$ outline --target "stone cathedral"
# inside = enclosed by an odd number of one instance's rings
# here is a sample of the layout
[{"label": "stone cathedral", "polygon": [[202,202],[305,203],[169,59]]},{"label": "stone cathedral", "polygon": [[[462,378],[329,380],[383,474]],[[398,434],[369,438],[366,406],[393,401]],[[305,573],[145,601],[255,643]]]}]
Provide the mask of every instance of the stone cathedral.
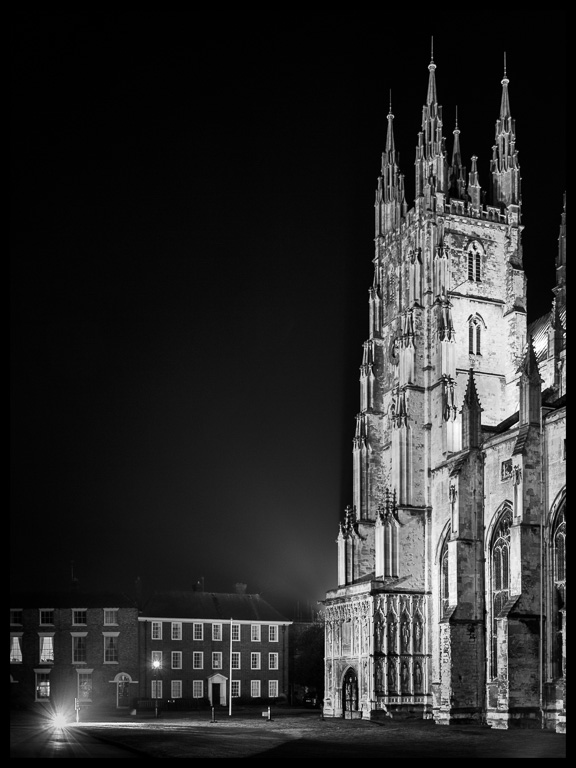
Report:
[{"label": "stone cathedral", "polygon": [[449,154],[437,92],[435,63],[432,58],[416,149],[414,207],[408,208],[396,151],[391,110],[376,191],[374,277],[369,293],[369,330],[360,367],[360,404],[353,441],[353,490],[337,535],[338,584],[325,598],[325,681],[324,716],[377,718],[389,715],[429,718],[440,724],[475,723],[503,729],[515,726],[537,726],[565,733],[566,564],[566,411],[565,332],[566,206],[559,205],[559,233],[555,282],[548,314],[527,325],[526,275],[523,268],[520,169],[506,71],[503,76],[487,190],[481,188],[476,156],[468,169],[462,162],[459,130],[456,124]]}]

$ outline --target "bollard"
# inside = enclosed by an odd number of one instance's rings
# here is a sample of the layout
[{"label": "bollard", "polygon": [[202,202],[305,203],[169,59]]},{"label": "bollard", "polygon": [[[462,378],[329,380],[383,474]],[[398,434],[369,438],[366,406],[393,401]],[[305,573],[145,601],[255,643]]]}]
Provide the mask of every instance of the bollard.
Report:
[{"label": "bollard", "polygon": [[215,720],[214,711],[215,711],[213,706],[211,709],[212,716],[211,723],[215,723],[216,722]]}]

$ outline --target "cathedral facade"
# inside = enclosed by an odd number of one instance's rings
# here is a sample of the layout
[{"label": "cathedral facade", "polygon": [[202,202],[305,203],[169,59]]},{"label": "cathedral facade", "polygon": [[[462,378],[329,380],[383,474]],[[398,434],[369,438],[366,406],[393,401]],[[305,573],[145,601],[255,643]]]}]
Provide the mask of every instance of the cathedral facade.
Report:
[{"label": "cathedral facade", "polygon": [[496,728],[533,725],[564,732],[566,691],[565,540],[566,449],[565,292],[566,211],[559,211],[560,229],[551,312],[527,325],[526,276],[523,268],[520,172],[507,75],[503,75],[488,189],[480,188],[475,156],[469,169],[462,164],[458,127],[454,131],[451,155],[447,151],[432,59],[416,152],[414,207],[408,208],[396,153],[391,110],[376,192],[374,278],[369,297],[369,330],[360,367],[360,404],[353,443],[353,494],[337,536],[338,584],[325,599],[325,683],[324,716],[378,718],[388,715],[430,718],[439,724],[484,723]]}]

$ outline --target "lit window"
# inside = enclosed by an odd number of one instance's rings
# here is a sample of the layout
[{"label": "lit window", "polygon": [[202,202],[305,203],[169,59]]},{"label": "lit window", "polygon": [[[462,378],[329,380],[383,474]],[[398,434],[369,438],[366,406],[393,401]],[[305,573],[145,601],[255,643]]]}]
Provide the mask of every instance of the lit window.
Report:
[{"label": "lit window", "polygon": [[195,651],[193,654],[193,668],[196,669],[203,669],[203,652],[199,652]]},{"label": "lit window", "polygon": [[182,640],[182,622],[171,622],[171,639],[177,641]]},{"label": "lit window", "polygon": [[104,663],[118,663],[119,659],[118,642],[118,633],[104,633]]},{"label": "lit window", "polygon": [[193,626],[193,639],[196,640],[203,640],[203,624],[201,623],[194,623]]},{"label": "lit window", "polygon": [[162,640],[162,622],[156,621],[151,621],[151,640]]},{"label": "lit window", "polygon": [[72,609],[72,623],[75,625],[87,625],[87,609]]},{"label": "lit window", "polygon": [[232,669],[240,669],[241,667],[241,656],[240,652],[233,652],[232,655]]},{"label": "lit window", "polygon": [[48,672],[36,672],[35,677],[36,695],[35,700],[38,701],[45,700],[50,698],[50,680]]},{"label": "lit window", "polygon": [[253,680],[250,684],[251,688],[251,697],[254,698],[260,698],[261,694],[261,681],[257,680]]},{"label": "lit window", "polygon": [[203,680],[194,680],[192,688],[193,688],[193,698],[197,699],[199,698],[203,698]]},{"label": "lit window", "polygon": [[73,663],[85,663],[87,650],[86,647],[86,634],[72,634],[72,659]]},{"label": "lit window", "polygon": [[22,663],[23,659],[22,652],[22,636],[19,632],[19,634],[11,634],[10,639],[10,664],[18,664]]},{"label": "lit window", "polygon": [[215,641],[221,641],[222,639],[222,624],[213,624],[212,627],[212,640]]},{"label": "lit window", "polygon": [[171,683],[171,698],[176,699],[182,698],[182,680],[172,680]]},{"label": "lit window", "polygon": [[278,630],[278,626],[276,625],[270,625],[269,628],[269,641],[272,642],[278,642],[278,637],[279,635]]},{"label": "lit window", "polygon": [[232,680],[231,683],[231,694],[232,698],[236,698],[240,697],[240,681],[238,680]]},{"label": "lit window", "polygon": [[268,654],[269,664],[269,669],[272,670],[276,670],[280,667],[278,667],[279,657],[278,653],[270,653]]},{"label": "lit window", "polygon": [[222,653],[220,652],[213,652],[212,655],[212,668],[215,669],[222,669]]},{"label": "lit window", "polygon": [[40,625],[54,625],[54,609],[40,609],[39,614],[39,621]]},{"label": "lit window", "polygon": [[278,692],[279,689],[277,680],[270,680],[268,683],[268,698],[278,698],[279,693]]},{"label": "lit window", "polygon": [[260,642],[261,638],[261,626],[258,624],[252,624],[251,627],[251,641]]},{"label": "lit window", "polygon": [[104,625],[110,626],[111,625],[118,625],[118,609],[112,608],[105,608],[104,611]]},{"label": "lit window", "polygon": [[39,657],[39,663],[43,664],[48,663],[54,663],[54,638],[52,634],[49,635],[39,634],[39,641],[40,650]]},{"label": "lit window", "polygon": [[162,669],[163,665],[163,652],[155,650],[151,652],[151,669],[156,670]]},{"label": "lit window", "polygon": [[261,668],[261,654],[258,652],[252,652],[251,655],[251,669],[253,670],[257,670]]},{"label": "lit window", "polygon": [[171,669],[182,669],[182,651],[173,651],[171,654]]},{"label": "lit window", "polygon": [[155,678],[151,682],[151,698],[156,699],[162,699],[163,695],[163,684],[162,686],[163,681],[159,679]]}]

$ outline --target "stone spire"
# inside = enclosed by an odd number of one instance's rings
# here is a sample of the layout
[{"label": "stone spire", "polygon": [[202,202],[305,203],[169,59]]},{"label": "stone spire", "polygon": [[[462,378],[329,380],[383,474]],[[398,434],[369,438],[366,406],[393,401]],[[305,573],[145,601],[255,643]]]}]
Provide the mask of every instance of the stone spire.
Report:
[{"label": "stone spire", "polygon": [[404,177],[400,172],[394,138],[392,105],[390,96],[390,105],[387,117],[387,132],[385,150],[382,154],[381,171],[376,192],[375,211],[376,237],[383,235],[400,225],[400,219],[406,214],[407,208],[404,189]]},{"label": "stone spire", "polygon": [[424,199],[424,207],[429,210],[434,210],[436,206],[434,199],[438,193],[446,193],[448,189],[448,167],[445,146],[445,141],[443,136],[442,107],[438,105],[435,74],[436,66],[432,57],[428,68],[429,72],[428,87],[426,101],[422,111],[422,129],[418,136],[418,142],[416,150],[416,198],[420,200]]},{"label": "stone spire", "polygon": [[460,131],[458,125],[458,116],[456,107],[455,128],[453,132],[454,139],[451,164],[450,169],[450,196],[462,200],[464,199],[466,192],[466,171],[462,163],[460,143]]},{"label": "stone spire", "polygon": [[481,407],[474,379],[473,369],[470,368],[466,390],[461,411],[462,415],[462,446],[463,450],[467,450],[480,447],[481,443],[481,414],[483,410]]},{"label": "stone spire", "polygon": [[506,60],[504,57],[504,75],[502,81],[502,93],[499,118],[496,122],[496,130],[491,163],[491,205],[506,208],[512,205],[519,207],[521,203],[520,186],[520,169],[516,147],[515,122],[511,116],[508,88],[509,81],[506,71]]},{"label": "stone spire", "polygon": [[541,390],[542,380],[540,375],[532,338],[530,337],[528,343],[528,347],[522,364],[519,369],[520,374],[519,385],[520,390],[519,403],[519,426],[532,424],[540,426],[541,414]]}]

